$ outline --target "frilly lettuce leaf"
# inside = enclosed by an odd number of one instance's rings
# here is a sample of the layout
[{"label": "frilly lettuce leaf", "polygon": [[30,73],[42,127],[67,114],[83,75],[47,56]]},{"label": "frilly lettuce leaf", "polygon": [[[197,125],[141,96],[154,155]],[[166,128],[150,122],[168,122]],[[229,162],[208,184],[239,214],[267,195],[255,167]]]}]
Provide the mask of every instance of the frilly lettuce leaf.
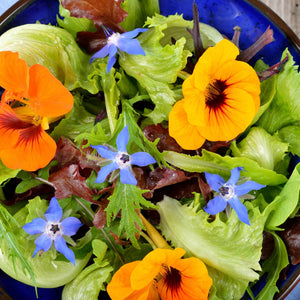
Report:
[{"label": "frilly lettuce leaf", "polygon": [[299,126],[295,125],[290,125],[292,126],[288,126],[284,127],[278,131],[278,137],[283,141],[289,143],[289,151],[294,154],[300,156],[300,124]]},{"label": "frilly lettuce leaf", "polygon": [[[156,14],[153,18],[149,18],[145,24],[151,27],[163,26],[163,25],[167,24],[166,28],[162,31],[164,35],[159,42],[163,45],[172,44],[172,39],[178,40],[183,37],[187,40],[186,41],[185,48],[192,52],[194,51],[194,44],[192,36],[187,29],[193,29],[193,21],[185,20],[182,15],[177,14],[166,17],[162,15]],[[204,48],[211,46],[213,46],[221,40],[224,39],[220,32],[213,27],[207,24],[201,23],[199,25],[201,38]]]},{"label": "frilly lettuce leaf", "polygon": [[273,170],[277,170],[278,163],[282,162],[287,155],[288,149],[288,144],[283,142],[275,135],[271,135],[262,128],[258,127],[253,127],[248,134],[242,141],[237,144],[235,140],[232,142],[230,148],[232,150],[233,156],[238,157],[246,157],[255,161],[263,168]]},{"label": "frilly lettuce leaf", "polygon": [[0,51],[7,51],[18,52],[20,58],[26,61],[29,66],[36,64],[40,64],[48,68],[53,75],[57,78],[70,90],[81,87],[93,94],[99,92],[99,85],[97,81],[89,77],[89,56],[82,52],[71,34],[64,29],[49,25],[39,24],[26,24],[10,29],[0,36]]},{"label": "frilly lettuce leaf", "polygon": [[160,13],[159,2],[158,0],[126,0],[121,3],[121,7],[128,13],[128,15],[125,20],[121,23],[119,24],[127,31],[129,31],[134,29],[143,27],[144,24],[147,18],[147,17],[151,17],[156,13]]},{"label": "frilly lettuce leaf", "polygon": [[65,118],[61,120],[59,124],[55,127],[51,134],[52,138],[58,141],[61,136],[63,136],[73,140],[80,134],[91,131],[94,127],[95,115],[91,114],[84,108],[83,103],[83,97],[80,93],[73,94],[74,102],[73,109],[67,114]]},{"label": "frilly lettuce leaf", "polygon": [[97,300],[99,294],[101,290],[105,290],[104,282],[105,284],[110,280],[113,267],[106,261],[102,261],[105,256],[107,248],[106,244],[100,240],[94,239],[92,245],[93,243],[94,254],[97,256],[94,259],[94,263],[85,268],[75,279],[66,285],[63,290],[62,296],[62,300],[80,300],[82,299]]},{"label": "frilly lettuce leaf", "polygon": [[[72,280],[73,278],[77,276],[90,259],[92,252],[85,252],[84,258],[76,259],[75,267],[71,262],[64,260],[59,254],[55,260],[51,251],[46,252],[41,256],[37,255],[33,258],[32,255],[35,249],[35,244],[28,234],[21,228],[18,228],[13,231],[13,233],[22,250],[23,255],[31,265],[35,276],[35,280],[37,287],[50,288],[61,286]],[[0,268],[6,273],[17,280],[29,285],[33,284],[29,275],[22,272],[22,266],[17,260],[15,265],[16,273],[9,259],[10,255],[9,246],[6,240],[4,238],[1,243],[0,260]],[[21,227],[22,226],[39,215],[36,212],[37,209],[45,212],[48,206],[48,202],[46,200],[42,200],[38,197],[37,197],[29,201],[29,204],[17,212],[14,217]],[[30,217],[28,214],[30,210],[31,212]],[[80,243],[80,239],[77,246],[79,247]],[[77,247],[72,247],[73,251]]]},{"label": "frilly lettuce leaf", "polygon": [[269,107],[261,117],[257,124],[267,130],[271,134],[284,127],[292,125],[299,125],[300,121],[300,73],[298,73],[298,67],[296,66],[292,56],[286,49],[281,57],[284,58],[288,55],[288,60],[281,71],[277,76],[276,89],[276,93]]},{"label": "frilly lettuce leaf", "polygon": [[2,162],[0,158],[0,185],[6,181],[7,180],[11,178],[13,178],[19,173],[20,169],[13,169],[7,168]]},{"label": "frilly lettuce leaf", "polygon": [[266,228],[270,230],[276,230],[278,226],[284,223],[287,219],[293,212],[296,208],[299,202],[300,180],[300,163],[294,169],[288,181],[284,186],[277,197],[270,203],[266,210],[273,211],[266,223]]},{"label": "frilly lettuce leaf", "polygon": [[217,174],[224,178],[229,178],[231,169],[238,167],[242,167],[245,169],[241,172],[241,176],[248,177],[252,180],[258,183],[268,185],[277,185],[285,183],[287,179],[284,175],[276,173],[272,170],[261,167],[257,162],[246,157],[238,157],[222,156],[218,154],[203,150],[202,151],[202,156],[192,156],[171,151],[164,153],[164,157],[167,163],[189,172],[208,172],[213,174]]},{"label": "frilly lettuce leaf", "polygon": [[62,6],[60,2],[59,9],[59,14],[62,18],[61,19],[58,15],[57,18],[57,22],[59,26],[65,29],[72,34],[73,37],[76,38],[78,32],[83,31],[93,32],[97,30],[92,20],[86,19],[88,18],[83,18],[71,17],[70,15],[70,11]]},{"label": "frilly lettuce leaf", "polygon": [[147,114],[147,117],[153,120],[154,123],[159,123],[168,119],[169,112],[176,101],[175,94],[172,88],[172,84],[176,82],[178,73],[186,66],[187,58],[191,54],[188,50],[184,50],[185,43],[185,39],[183,38],[177,41],[175,45],[167,45],[163,47],[160,43],[160,39],[164,36],[163,31],[167,26],[166,24],[151,28],[139,36],[139,41],[146,54],[145,56],[139,55],[131,55],[124,53],[119,57],[119,64],[127,74],[135,78],[138,82],[148,93],[155,106],[154,110]]},{"label": "frilly lettuce leaf", "polygon": [[[186,250],[188,256],[194,256],[200,258],[205,264],[209,266],[210,274],[213,279],[213,284],[217,290],[217,294],[222,292],[222,299],[240,299],[250,281],[254,281],[260,277],[255,271],[261,270],[259,262],[261,254],[262,242],[262,234],[267,215],[260,212],[259,207],[254,207],[252,203],[248,201],[244,203],[248,207],[249,218],[251,226],[241,223],[233,210],[230,215],[225,221],[223,213],[219,213],[213,222],[208,221],[209,215],[202,210],[197,211],[194,207],[182,205],[176,200],[165,196],[163,200],[156,205],[160,206],[158,211],[161,219],[160,228],[167,240],[171,241],[172,245],[177,247],[181,247]],[[235,283],[235,285],[224,284],[216,278],[222,277],[221,272],[227,276],[222,279],[227,281],[226,277],[230,277]],[[235,291],[231,290],[235,287]]]}]

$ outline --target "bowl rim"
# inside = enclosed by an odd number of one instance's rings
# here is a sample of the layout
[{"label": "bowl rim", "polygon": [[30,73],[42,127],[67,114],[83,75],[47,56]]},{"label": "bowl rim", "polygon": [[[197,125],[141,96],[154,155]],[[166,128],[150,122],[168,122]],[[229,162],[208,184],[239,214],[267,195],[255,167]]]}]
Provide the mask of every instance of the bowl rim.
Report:
[{"label": "bowl rim", "polygon": [[[259,0],[242,0],[251,5],[259,11],[263,11],[264,15],[280,29],[286,37],[296,49],[300,57],[300,38],[296,34],[287,24],[283,19],[268,6],[264,3]],[[8,23],[21,11],[36,0],[19,0],[0,16],[0,27],[4,26]]]},{"label": "bowl rim", "polygon": [[[300,39],[287,23],[275,12],[268,6],[264,3],[259,0],[242,0],[252,6],[256,9],[263,12],[266,17],[280,29],[285,36],[295,48],[300,57]],[[29,5],[38,0],[19,0],[14,4],[0,16],[0,28],[7,24],[16,16]],[[300,281],[300,264],[299,266],[292,276],[284,283],[278,294],[275,295],[275,299],[280,300],[285,299]]]}]

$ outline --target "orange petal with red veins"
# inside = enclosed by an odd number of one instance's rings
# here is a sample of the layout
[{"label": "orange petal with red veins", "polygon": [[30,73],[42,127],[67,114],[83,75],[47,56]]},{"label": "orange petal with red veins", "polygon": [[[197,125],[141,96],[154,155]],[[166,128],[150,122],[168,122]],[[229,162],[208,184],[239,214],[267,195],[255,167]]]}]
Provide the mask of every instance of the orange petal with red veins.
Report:
[{"label": "orange petal with red veins", "polygon": [[152,283],[154,279],[160,272],[163,264],[168,264],[172,263],[177,260],[186,252],[182,249],[178,248],[174,250],[157,248],[146,255],[144,258],[136,267],[132,272],[131,277],[131,285],[134,290],[139,290]]},{"label": "orange petal with red veins", "polygon": [[135,261],[124,265],[115,273],[107,287],[107,291],[110,297],[114,300],[120,300],[124,299],[132,294],[134,291],[131,286],[130,280],[130,276],[133,270],[140,262],[141,261]]},{"label": "orange petal with red veins", "polygon": [[49,70],[43,66],[37,64],[30,67],[29,72],[30,77],[29,88],[28,95],[29,93],[29,104],[32,110],[38,115],[44,117],[55,117],[64,115],[72,109],[74,100],[72,95],[55,76],[53,76]]},{"label": "orange petal with red veins", "polygon": [[9,51],[2,51],[0,54],[0,86],[6,90],[14,93],[19,94],[26,98],[27,96],[27,92],[29,79],[28,68],[26,62],[18,57],[18,53],[14,53]]},{"label": "orange petal with red veins", "polygon": [[169,115],[169,133],[183,149],[191,150],[195,150],[201,147],[205,141],[205,139],[199,132],[196,126],[193,125],[188,122],[187,116],[183,106],[185,100],[181,100],[176,103],[172,109]]},{"label": "orange petal with red veins", "polygon": [[30,125],[30,127],[20,130],[20,136],[14,148],[6,149],[0,151],[0,157],[3,163],[8,167],[12,169],[22,169],[28,171],[34,171],[41,168],[45,167],[53,158],[55,154],[56,150],[56,144],[54,140],[39,126]]},{"label": "orange petal with red veins", "polygon": [[[168,281],[164,279],[160,280],[157,285],[160,298],[166,300],[204,300],[208,299],[208,294],[212,284],[212,279],[209,277],[207,269],[204,263],[199,259],[192,257],[193,258],[181,259],[176,261],[172,266],[175,269],[179,271],[180,276],[180,280],[176,285],[174,281],[173,283],[171,277]],[[174,278],[173,280],[178,280],[178,278]]]},{"label": "orange petal with red veins", "polygon": [[5,104],[0,104],[0,137],[1,135],[0,142],[0,149],[5,149],[14,147],[18,140],[19,136],[19,130],[29,125],[28,124],[28,123],[23,122],[14,112],[12,108],[9,105]]}]

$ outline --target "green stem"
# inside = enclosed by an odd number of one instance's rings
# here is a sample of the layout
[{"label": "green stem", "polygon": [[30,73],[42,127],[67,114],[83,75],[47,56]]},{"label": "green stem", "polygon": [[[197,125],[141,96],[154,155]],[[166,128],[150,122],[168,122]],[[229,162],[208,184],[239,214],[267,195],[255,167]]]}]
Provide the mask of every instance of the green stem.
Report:
[{"label": "green stem", "polygon": [[0,185],[0,200],[6,200],[6,198],[3,191],[2,187]]},{"label": "green stem", "polygon": [[[126,263],[124,261],[117,250],[112,242],[109,238],[107,234],[106,233],[103,228],[100,228],[100,229],[104,236],[107,240],[118,257],[122,264]],[[92,211],[92,210],[87,207],[81,200],[76,197],[75,199],[90,216],[92,221],[94,220],[95,215]]]},{"label": "green stem", "polygon": [[180,71],[178,74],[178,77],[184,80],[186,80],[191,74],[188,73],[184,71]]}]

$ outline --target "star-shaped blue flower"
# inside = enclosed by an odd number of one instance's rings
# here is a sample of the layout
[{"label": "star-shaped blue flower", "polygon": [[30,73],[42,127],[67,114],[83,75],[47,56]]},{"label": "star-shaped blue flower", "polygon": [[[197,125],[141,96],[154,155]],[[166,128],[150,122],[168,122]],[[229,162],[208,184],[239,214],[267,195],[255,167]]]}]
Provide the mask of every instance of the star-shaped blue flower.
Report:
[{"label": "star-shaped blue flower", "polygon": [[146,55],[138,40],[134,38],[140,33],[147,31],[147,29],[139,28],[135,29],[131,31],[120,34],[121,33],[116,33],[112,31],[107,28],[104,28],[104,31],[107,37],[107,44],[101,49],[92,56],[90,60],[90,64],[95,58],[102,58],[109,55],[107,67],[107,74],[111,69],[116,61],[116,57],[118,49],[129,54],[134,55]]},{"label": "star-shaped blue flower", "polygon": [[44,252],[48,251],[54,242],[55,247],[57,251],[61,253],[75,266],[75,256],[73,251],[68,248],[65,240],[63,236],[73,236],[82,225],[78,219],[74,217],[68,217],[61,221],[63,213],[62,209],[59,205],[56,198],[54,196],[50,202],[49,206],[45,214],[45,219],[39,218],[33,219],[32,222],[26,224],[22,227],[27,233],[33,235],[37,234],[41,234],[35,241],[36,248],[33,254],[33,258],[39,251],[43,250]]},{"label": "star-shaped blue flower", "polygon": [[128,154],[126,147],[128,143],[129,139],[129,134],[128,125],[122,129],[116,140],[117,147],[117,151],[112,151],[107,147],[102,145],[94,146],[90,146],[96,149],[100,156],[109,160],[111,160],[111,163],[107,165],[102,167],[96,179],[95,183],[101,183],[105,181],[107,176],[113,171],[119,169],[120,171],[120,179],[121,183],[125,184],[129,184],[136,185],[137,181],[134,175],[133,175],[131,166],[136,165],[142,167],[152,164],[156,163],[156,160],[149,154],[145,152],[137,152],[131,155]]},{"label": "star-shaped blue flower", "polygon": [[253,190],[258,190],[266,186],[257,183],[253,181],[248,181],[240,185],[236,185],[237,182],[240,176],[240,171],[244,168],[238,167],[231,170],[231,175],[230,179],[226,182],[221,176],[204,172],[207,182],[212,189],[218,193],[216,197],[209,201],[204,209],[208,214],[215,215],[224,210],[228,203],[235,211],[240,221],[244,222],[245,224],[250,225],[249,220],[248,213],[246,207],[240,202],[239,197],[245,195],[249,192]]}]

